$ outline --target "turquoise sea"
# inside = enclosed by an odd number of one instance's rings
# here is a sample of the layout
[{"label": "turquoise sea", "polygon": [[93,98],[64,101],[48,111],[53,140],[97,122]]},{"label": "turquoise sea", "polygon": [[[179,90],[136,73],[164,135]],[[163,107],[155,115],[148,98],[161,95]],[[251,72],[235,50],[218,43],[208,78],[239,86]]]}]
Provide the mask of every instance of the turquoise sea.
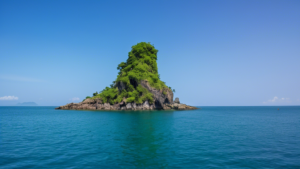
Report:
[{"label": "turquoise sea", "polygon": [[262,168],[300,168],[300,106],[279,106],[277,107],[202,107],[198,110],[184,111],[115,111],[111,112],[105,111],[88,111],[56,110],[52,107],[0,107],[0,169],[13,168],[59,168],[114,168],[205,168],[251,168],[255,169]]}]

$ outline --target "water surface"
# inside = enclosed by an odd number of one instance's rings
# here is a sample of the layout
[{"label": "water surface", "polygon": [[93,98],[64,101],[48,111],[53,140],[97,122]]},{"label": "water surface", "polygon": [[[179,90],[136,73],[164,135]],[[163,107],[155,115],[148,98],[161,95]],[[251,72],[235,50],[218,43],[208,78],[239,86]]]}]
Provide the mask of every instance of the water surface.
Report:
[{"label": "water surface", "polygon": [[0,107],[0,168],[300,168],[300,106],[295,106],[285,107],[264,107],[203,107],[199,110],[181,111],[116,111],[112,112],[104,111],[88,111],[54,110],[55,107]]}]

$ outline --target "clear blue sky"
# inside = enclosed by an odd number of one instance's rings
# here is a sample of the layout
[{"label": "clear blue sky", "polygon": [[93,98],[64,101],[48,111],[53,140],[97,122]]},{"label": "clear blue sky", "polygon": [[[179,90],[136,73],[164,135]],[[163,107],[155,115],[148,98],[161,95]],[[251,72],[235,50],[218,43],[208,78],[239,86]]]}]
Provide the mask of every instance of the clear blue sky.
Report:
[{"label": "clear blue sky", "polygon": [[52,105],[57,106],[72,102],[77,102],[96,91],[100,91],[114,81],[117,75],[117,65],[127,59],[131,46],[143,41],[150,42],[159,50],[158,57],[158,68],[161,78],[169,86],[176,89],[175,97],[179,97],[182,103],[197,106],[237,106],[260,105],[300,105],[300,1],[252,0],[241,1],[237,0],[223,1],[219,0],[195,1],[88,1],[56,1],[52,0],[18,1],[0,0],[0,105],[13,105],[19,102],[35,102],[39,105]]}]

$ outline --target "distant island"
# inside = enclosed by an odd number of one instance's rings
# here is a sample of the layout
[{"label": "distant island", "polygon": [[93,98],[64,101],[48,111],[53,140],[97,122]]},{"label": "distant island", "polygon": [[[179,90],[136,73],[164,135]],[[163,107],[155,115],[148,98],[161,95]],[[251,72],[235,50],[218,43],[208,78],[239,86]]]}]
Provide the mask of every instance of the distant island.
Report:
[{"label": "distant island", "polygon": [[17,103],[16,106],[39,106],[34,102],[24,102],[22,103]]},{"label": "distant island", "polygon": [[156,63],[158,50],[155,49],[150,43],[142,42],[132,46],[132,50],[129,52],[127,61],[119,64],[117,68],[119,71],[117,78],[111,85],[100,92],[95,92],[92,97],[88,96],[81,103],[72,103],[55,108],[58,109],[91,110],[169,110],[174,109],[181,110],[196,109],[198,108],[179,103],[180,102],[178,97],[173,102],[173,93],[175,90],[170,87],[166,86],[165,82],[161,81],[158,72],[157,61]]}]

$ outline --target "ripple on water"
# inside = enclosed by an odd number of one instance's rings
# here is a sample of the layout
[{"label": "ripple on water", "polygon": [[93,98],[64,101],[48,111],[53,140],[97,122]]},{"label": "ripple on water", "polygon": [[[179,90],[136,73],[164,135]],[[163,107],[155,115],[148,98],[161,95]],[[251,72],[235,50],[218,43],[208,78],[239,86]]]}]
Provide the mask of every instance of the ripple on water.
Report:
[{"label": "ripple on water", "polygon": [[119,112],[91,111],[68,111],[54,110],[54,107],[0,107],[0,168],[300,168],[300,162],[300,106],[282,107],[279,112],[273,107],[204,107],[200,110],[186,111]]}]

